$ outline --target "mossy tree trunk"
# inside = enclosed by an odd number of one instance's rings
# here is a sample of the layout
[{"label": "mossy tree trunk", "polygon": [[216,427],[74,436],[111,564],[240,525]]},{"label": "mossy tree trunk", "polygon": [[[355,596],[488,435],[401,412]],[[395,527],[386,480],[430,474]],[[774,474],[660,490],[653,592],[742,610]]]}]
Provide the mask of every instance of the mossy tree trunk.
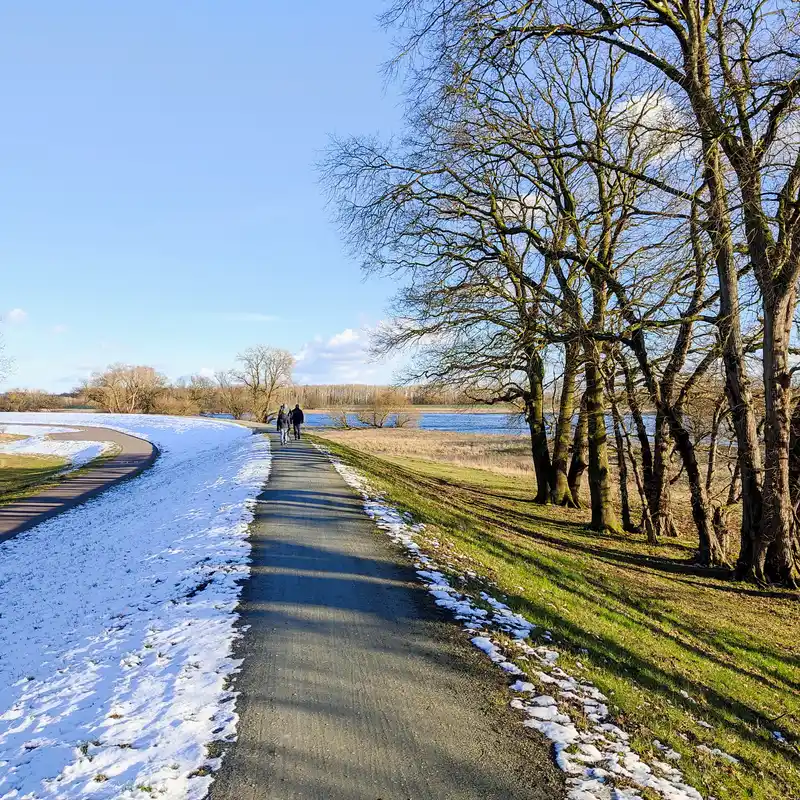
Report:
[{"label": "mossy tree trunk", "polygon": [[588,473],[591,501],[591,526],[594,531],[620,533],[621,529],[613,503],[613,492],[607,452],[607,431],[605,419],[605,400],[600,361],[601,354],[594,342],[588,342],[585,349],[586,400],[588,457]]},{"label": "mossy tree trunk", "polygon": [[576,342],[570,342],[565,347],[565,358],[563,380],[559,408],[559,415],[554,436],[551,487],[550,500],[555,504],[565,506],[575,505],[569,481],[568,459],[575,399],[575,390],[580,352],[580,345]]},{"label": "mossy tree trunk", "polygon": [[552,469],[550,458],[544,414],[544,365],[540,355],[536,353],[529,356],[529,378],[530,392],[525,399],[525,414],[530,433],[532,457],[537,484],[537,493],[533,501],[540,504],[548,504],[550,496],[550,484]]},{"label": "mossy tree trunk", "polygon": [[584,391],[579,409],[578,419],[573,438],[572,452],[568,474],[568,483],[572,502],[566,504],[576,508],[581,508],[580,491],[584,473],[588,465],[588,432],[587,399]]}]

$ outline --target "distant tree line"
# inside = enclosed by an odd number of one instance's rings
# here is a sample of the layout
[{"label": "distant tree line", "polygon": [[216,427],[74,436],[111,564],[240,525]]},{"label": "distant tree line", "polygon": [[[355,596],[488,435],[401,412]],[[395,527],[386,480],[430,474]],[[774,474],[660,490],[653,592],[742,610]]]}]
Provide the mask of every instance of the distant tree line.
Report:
[{"label": "distant tree line", "polygon": [[113,364],[95,373],[73,392],[58,394],[29,389],[11,389],[0,394],[0,411],[11,412],[90,408],[116,413],[150,413],[180,415],[228,414],[236,418],[271,420],[281,403],[292,404],[298,403],[304,408],[328,411],[345,426],[357,418],[361,424],[376,427],[409,423],[412,417],[408,407],[414,405],[455,406],[474,402],[459,388],[415,386],[392,387],[381,385],[351,384],[307,385],[293,383],[293,358],[289,352],[265,346],[257,346],[240,353],[235,369],[218,371],[213,377],[198,374],[172,381],[153,367],[144,365]]},{"label": "distant tree line", "polygon": [[[584,472],[591,495],[591,525],[598,533],[640,529],[654,542],[676,532],[673,503],[675,481],[686,482],[700,564],[733,567],[740,578],[795,587],[800,579],[800,408],[796,395],[798,283],[800,260],[800,5],[786,1],[726,3],[589,0],[399,0],[383,19],[400,45],[394,66],[410,98],[403,134],[386,143],[373,138],[336,139],[323,165],[323,175],[348,245],[363,256],[364,271],[398,278],[397,320],[376,337],[379,353],[412,346],[417,355],[408,380],[459,388],[486,403],[516,402],[528,421],[539,503],[577,504]],[[547,385],[557,393],[551,418],[545,414]],[[631,510],[631,485],[638,498],[636,520]]]}]

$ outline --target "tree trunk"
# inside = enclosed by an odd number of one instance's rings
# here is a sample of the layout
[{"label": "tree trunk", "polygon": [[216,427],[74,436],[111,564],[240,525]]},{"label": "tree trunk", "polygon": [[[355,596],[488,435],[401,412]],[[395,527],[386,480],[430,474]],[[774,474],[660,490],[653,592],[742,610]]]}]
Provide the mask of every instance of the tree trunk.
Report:
[{"label": "tree trunk", "polygon": [[668,459],[669,441],[668,434],[669,430],[668,421],[661,410],[656,412],[654,433],[653,464],[650,483],[647,487],[650,513],[655,537],[677,537],[678,533],[671,512],[670,484],[668,473],[669,466]]},{"label": "tree trunk", "polygon": [[572,502],[564,503],[575,508],[581,508],[580,491],[583,475],[588,465],[588,446],[587,437],[588,431],[587,402],[586,393],[584,392],[580,406],[578,420],[574,434],[571,460],[568,475],[568,483]]},{"label": "tree trunk", "polygon": [[573,499],[569,482],[568,467],[568,458],[574,408],[574,401],[580,344],[571,342],[565,346],[565,362],[559,409],[559,415],[554,436],[553,451],[551,489],[550,500],[557,505],[573,505]]},{"label": "tree trunk", "polygon": [[615,434],[619,434],[625,446],[642,508],[642,524],[639,528],[644,530],[649,544],[658,544],[650,516],[645,487],[639,473],[638,463],[632,447],[630,434],[622,423],[622,419],[617,402],[612,393],[610,398],[615,421]]},{"label": "tree trunk", "polygon": [[694,446],[689,433],[682,423],[676,410],[672,409],[670,413],[670,431],[682,460],[690,486],[692,515],[698,532],[699,540],[698,559],[703,566],[718,566],[726,563],[724,550],[716,535],[713,525],[711,512],[700,468],[697,460]]},{"label": "tree trunk", "polygon": [[534,503],[545,504],[549,503],[552,468],[550,460],[544,414],[544,402],[543,389],[544,367],[541,358],[537,354],[531,357],[529,373],[530,389],[530,395],[525,401],[525,413],[530,432],[532,456],[537,484],[537,493],[534,499]]},{"label": "tree trunk", "polygon": [[796,505],[800,499],[800,403],[797,403],[794,408],[791,422],[790,439],[789,466],[790,493],[793,504]]},{"label": "tree trunk", "polygon": [[629,409],[636,429],[641,452],[642,474],[645,487],[649,487],[652,481],[653,471],[653,457],[649,437],[639,403],[630,369],[625,358],[621,359],[625,381],[626,392]]},{"label": "tree trunk", "polygon": [[601,532],[622,533],[613,505],[613,493],[607,455],[607,431],[605,421],[605,407],[603,385],[599,360],[601,355],[593,342],[587,342],[585,352],[586,405],[588,436],[588,470],[592,516],[591,525],[592,529]]},{"label": "tree trunk", "polygon": [[742,487],[742,518],[740,554],[737,566],[737,578],[752,572],[754,545],[761,528],[762,506],[762,461],[753,406],[753,400],[746,368],[742,338],[737,272],[725,192],[724,173],[720,159],[718,142],[708,136],[703,143],[704,171],[709,193],[707,230],[712,243],[719,286],[719,314],[717,324],[726,377],[725,388],[736,437]]},{"label": "tree trunk", "polygon": [[632,523],[630,509],[628,486],[628,467],[623,430],[624,423],[620,414],[616,391],[615,369],[613,361],[609,361],[612,368],[607,371],[607,390],[612,416],[620,491],[622,525],[625,532],[635,533],[639,531],[638,527]]},{"label": "tree trunk", "polygon": [[763,365],[766,409],[765,422],[765,461],[762,526],[753,549],[752,575],[759,582],[773,580],[789,586],[796,586],[800,576],[795,556],[793,539],[794,531],[789,472],[789,452],[791,421],[791,380],[788,363],[789,340],[795,305],[795,294],[793,289],[780,296],[764,299],[764,361]]},{"label": "tree trunk", "polygon": [[638,527],[634,525],[631,519],[628,486],[628,473],[624,442],[621,427],[622,423],[616,410],[616,406],[614,406],[613,422],[614,430],[620,492],[622,524],[624,531],[632,533],[638,532]]},{"label": "tree trunk", "polygon": [[717,403],[713,411],[709,445],[708,451],[707,470],[705,486],[707,494],[713,493],[713,488],[716,472],[716,459],[718,447],[718,442],[720,426],[724,416],[723,399],[721,398]]}]

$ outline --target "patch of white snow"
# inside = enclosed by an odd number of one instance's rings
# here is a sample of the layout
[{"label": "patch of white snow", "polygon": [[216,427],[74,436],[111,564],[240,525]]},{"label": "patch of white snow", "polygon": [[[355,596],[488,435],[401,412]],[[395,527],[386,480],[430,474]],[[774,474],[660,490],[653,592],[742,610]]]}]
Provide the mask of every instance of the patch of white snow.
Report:
[{"label": "patch of white snow", "polygon": [[[81,798],[130,800],[155,796],[171,800],[202,800],[220,760],[208,756],[206,745],[215,740],[231,741],[236,729],[235,696],[226,683],[239,664],[231,658],[241,581],[249,574],[248,525],[256,497],[268,476],[270,464],[269,440],[234,424],[198,419],[145,416],[38,413],[35,420],[114,428],[152,441],[162,452],[154,466],[143,474],[0,545],[0,798]],[[0,422],[24,422],[31,414],[2,414]]]},{"label": "patch of white snow", "polygon": [[32,455],[55,456],[69,461],[72,469],[76,469],[93,460],[114,447],[113,443],[109,442],[70,440],[52,440],[33,435],[31,438],[7,442],[0,444],[0,453]]}]

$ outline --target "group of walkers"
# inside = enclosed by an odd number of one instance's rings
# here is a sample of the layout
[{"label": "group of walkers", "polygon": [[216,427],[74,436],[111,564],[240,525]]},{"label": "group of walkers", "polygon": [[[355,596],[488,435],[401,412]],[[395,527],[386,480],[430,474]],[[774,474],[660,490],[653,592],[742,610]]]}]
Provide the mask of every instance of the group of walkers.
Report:
[{"label": "group of walkers", "polygon": [[280,437],[281,444],[286,444],[289,439],[289,433],[291,429],[295,440],[301,439],[301,426],[304,421],[304,414],[297,403],[294,408],[289,410],[285,404],[282,404],[277,415],[277,427]]}]

